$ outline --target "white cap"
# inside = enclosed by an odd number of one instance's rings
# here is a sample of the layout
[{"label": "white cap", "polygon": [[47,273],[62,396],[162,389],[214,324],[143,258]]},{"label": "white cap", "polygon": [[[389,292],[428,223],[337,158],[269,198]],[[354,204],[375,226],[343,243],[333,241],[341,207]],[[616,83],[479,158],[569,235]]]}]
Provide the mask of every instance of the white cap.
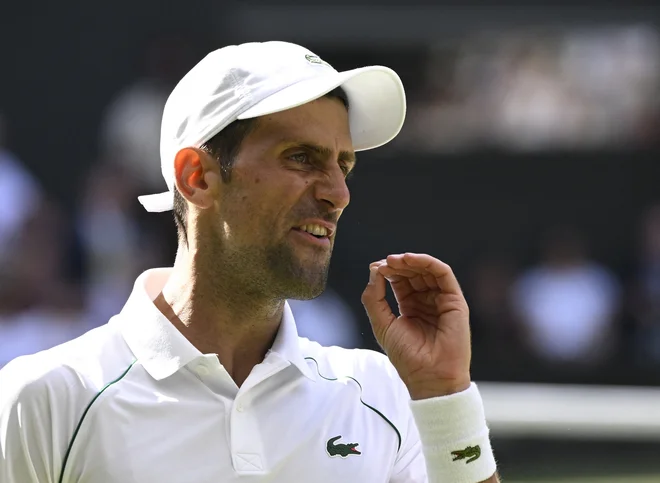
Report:
[{"label": "white cap", "polygon": [[388,67],[374,66],[339,72],[310,51],[296,44],[274,41],[261,43],[249,43],[225,47],[210,53],[188,72],[177,85],[168,98],[163,113],[160,144],[161,169],[169,191],[164,193],[142,196],[138,198],[147,211],[160,212],[172,209],[175,186],[174,159],[179,150],[186,147],[199,147],[235,120],[253,118],[294,108],[321,97],[338,86],[343,86],[349,100],[349,121],[353,144],[355,151],[372,149],[387,143],[398,134],[404,122],[406,107],[404,88],[398,75]]}]

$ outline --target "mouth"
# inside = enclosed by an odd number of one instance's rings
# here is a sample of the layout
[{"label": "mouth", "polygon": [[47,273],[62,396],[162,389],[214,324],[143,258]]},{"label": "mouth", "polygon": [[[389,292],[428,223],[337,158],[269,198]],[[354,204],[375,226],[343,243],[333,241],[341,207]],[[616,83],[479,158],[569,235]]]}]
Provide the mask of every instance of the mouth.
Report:
[{"label": "mouth", "polygon": [[293,228],[292,230],[301,240],[314,245],[322,247],[329,247],[331,243],[331,239],[334,233],[334,227],[318,223],[307,223]]}]

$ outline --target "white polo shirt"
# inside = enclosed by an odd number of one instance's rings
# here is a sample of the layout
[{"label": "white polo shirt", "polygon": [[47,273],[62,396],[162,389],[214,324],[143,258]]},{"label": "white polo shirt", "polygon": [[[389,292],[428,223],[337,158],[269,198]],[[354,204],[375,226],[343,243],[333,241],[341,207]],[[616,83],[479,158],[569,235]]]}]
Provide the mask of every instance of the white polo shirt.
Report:
[{"label": "white polo shirt", "polygon": [[409,394],[386,357],[373,351],[326,348],[299,336],[288,305],[275,342],[262,363],[256,366],[239,389],[215,356],[201,353],[165,318],[152,302],[164,285],[171,269],[154,269],[141,274],[124,309],[107,324],[72,341],[46,351],[16,359],[0,371],[0,482],[5,483],[74,483],[137,482],[141,483],[298,482],[424,482],[426,470],[419,437],[409,406]]}]

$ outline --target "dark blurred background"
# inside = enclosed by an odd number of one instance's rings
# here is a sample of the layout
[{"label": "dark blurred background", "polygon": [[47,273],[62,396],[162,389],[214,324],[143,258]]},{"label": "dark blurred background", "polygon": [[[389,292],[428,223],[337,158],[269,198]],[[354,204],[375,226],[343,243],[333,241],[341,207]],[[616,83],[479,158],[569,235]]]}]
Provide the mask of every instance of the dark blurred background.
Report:
[{"label": "dark blurred background", "polygon": [[[170,3],[120,0],[113,2],[21,3],[7,0],[0,7],[0,367],[15,357],[48,348],[102,324],[122,307],[136,276],[147,268],[172,264],[177,243],[171,214],[144,214],[135,196],[163,190],[158,151],[160,117],[165,100],[178,79],[210,50],[245,41],[284,40],[301,43],[340,70],[378,63],[396,69],[408,90],[409,112],[402,134],[387,147],[360,154],[359,166],[351,182],[352,202],[340,225],[328,293],[312,302],[291,302],[301,334],[328,344],[378,349],[360,303],[370,262],[400,251],[429,252],[453,265],[473,310],[473,379],[487,384],[550,383],[585,388],[606,385],[660,388],[660,7],[631,3],[626,6],[603,2],[568,6],[400,1],[270,2],[207,1]],[[657,426],[654,435],[643,439],[570,435],[526,434],[522,437],[492,437],[507,481],[660,481],[660,405],[647,416]],[[612,406],[613,418],[629,409]]]}]

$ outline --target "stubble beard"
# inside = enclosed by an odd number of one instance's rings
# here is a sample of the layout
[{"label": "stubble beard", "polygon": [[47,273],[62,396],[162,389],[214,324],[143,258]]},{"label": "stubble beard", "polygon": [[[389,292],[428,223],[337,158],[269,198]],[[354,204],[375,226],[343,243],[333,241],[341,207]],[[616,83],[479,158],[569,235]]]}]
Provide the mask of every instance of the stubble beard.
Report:
[{"label": "stubble beard", "polygon": [[263,298],[280,300],[284,299],[311,300],[322,294],[327,284],[331,252],[321,253],[314,257],[303,260],[295,252],[292,247],[284,241],[275,245],[264,247],[250,246],[231,251],[221,240],[217,240],[209,262],[217,267],[218,282],[215,286],[227,296],[231,292],[238,298],[256,299]]},{"label": "stubble beard", "polygon": [[311,300],[322,294],[326,287],[329,271],[331,252],[321,254],[304,262],[297,256],[290,246],[283,243],[276,246],[269,247],[265,252],[268,270],[272,275],[275,285],[279,290],[283,298],[301,300]]}]

